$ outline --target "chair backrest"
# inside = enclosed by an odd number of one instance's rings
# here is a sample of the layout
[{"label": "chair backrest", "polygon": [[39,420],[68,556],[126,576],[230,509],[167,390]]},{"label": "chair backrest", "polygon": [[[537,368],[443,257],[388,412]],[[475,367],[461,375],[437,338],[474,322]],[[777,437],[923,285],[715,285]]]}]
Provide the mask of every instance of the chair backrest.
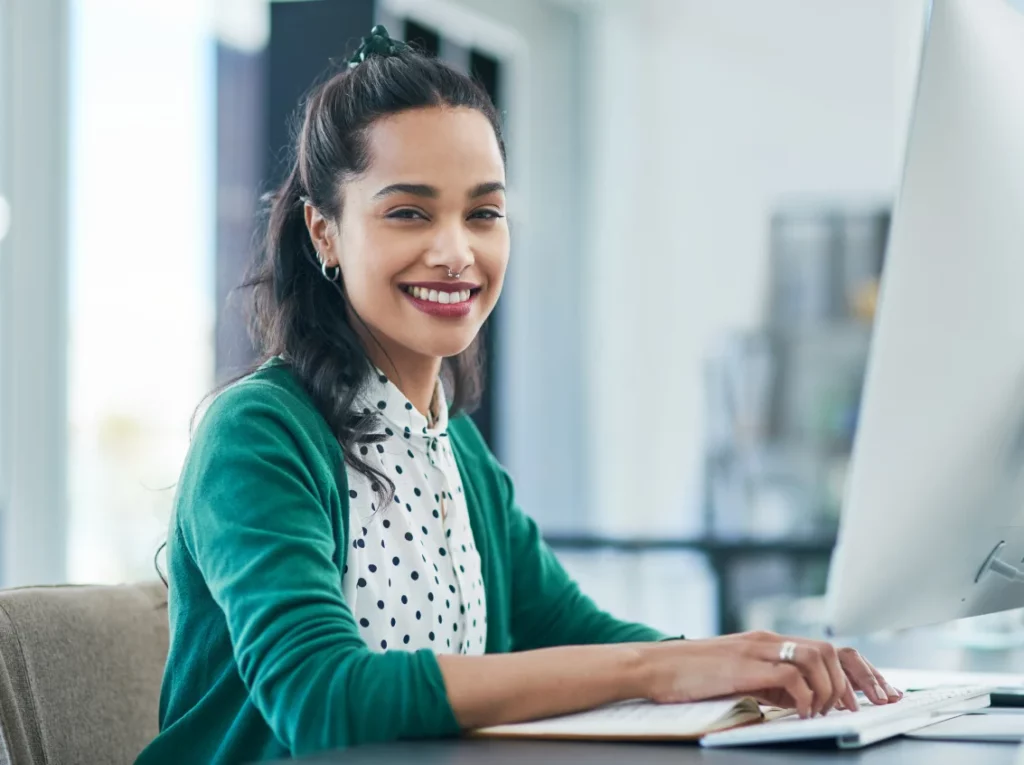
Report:
[{"label": "chair backrest", "polygon": [[0,765],[56,765],[132,763],[147,743],[157,734],[159,693],[168,647],[167,598],[162,582],[133,585],[38,587],[0,590]]}]

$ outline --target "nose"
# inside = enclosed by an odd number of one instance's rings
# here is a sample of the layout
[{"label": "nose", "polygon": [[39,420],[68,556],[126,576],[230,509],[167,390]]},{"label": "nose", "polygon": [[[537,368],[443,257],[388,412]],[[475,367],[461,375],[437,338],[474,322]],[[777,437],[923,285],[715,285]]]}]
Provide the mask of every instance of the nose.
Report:
[{"label": "nose", "polygon": [[438,227],[437,231],[426,258],[427,266],[434,268],[441,267],[449,269],[454,273],[462,273],[476,261],[468,233],[463,225],[453,223]]}]

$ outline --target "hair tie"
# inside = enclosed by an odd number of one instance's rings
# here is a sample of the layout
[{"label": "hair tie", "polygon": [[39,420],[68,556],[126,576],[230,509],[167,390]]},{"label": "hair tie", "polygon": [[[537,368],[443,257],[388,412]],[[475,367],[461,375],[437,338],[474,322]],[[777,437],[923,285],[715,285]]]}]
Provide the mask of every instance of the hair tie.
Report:
[{"label": "hair tie", "polygon": [[354,68],[372,55],[376,55],[384,57],[394,56],[408,48],[407,44],[401,41],[393,39],[383,25],[375,25],[368,36],[363,37],[360,45],[348,61],[348,69]]}]

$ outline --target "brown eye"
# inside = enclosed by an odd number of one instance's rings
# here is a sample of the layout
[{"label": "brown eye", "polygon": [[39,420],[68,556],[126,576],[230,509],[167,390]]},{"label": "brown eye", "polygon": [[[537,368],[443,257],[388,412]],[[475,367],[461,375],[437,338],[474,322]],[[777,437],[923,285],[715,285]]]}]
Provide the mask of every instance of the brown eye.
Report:
[{"label": "brown eye", "polygon": [[392,211],[387,214],[385,218],[397,220],[426,220],[426,216],[419,210],[412,208],[404,208]]}]

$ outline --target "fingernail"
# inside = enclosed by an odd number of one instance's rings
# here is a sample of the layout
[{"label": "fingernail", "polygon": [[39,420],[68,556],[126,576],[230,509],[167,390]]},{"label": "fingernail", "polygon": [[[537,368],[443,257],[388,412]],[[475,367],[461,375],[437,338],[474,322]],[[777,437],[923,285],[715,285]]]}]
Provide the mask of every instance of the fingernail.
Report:
[{"label": "fingernail", "polygon": [[874,686],[874,690],[877,697],[879,701],[886,701],[887,698],[880,684],[876,682]]},{"label": "fingernail", "polygon": [[889,697],[894,698],[900,698],[900,693],[890,685],[886,683],[885,689]]}]

